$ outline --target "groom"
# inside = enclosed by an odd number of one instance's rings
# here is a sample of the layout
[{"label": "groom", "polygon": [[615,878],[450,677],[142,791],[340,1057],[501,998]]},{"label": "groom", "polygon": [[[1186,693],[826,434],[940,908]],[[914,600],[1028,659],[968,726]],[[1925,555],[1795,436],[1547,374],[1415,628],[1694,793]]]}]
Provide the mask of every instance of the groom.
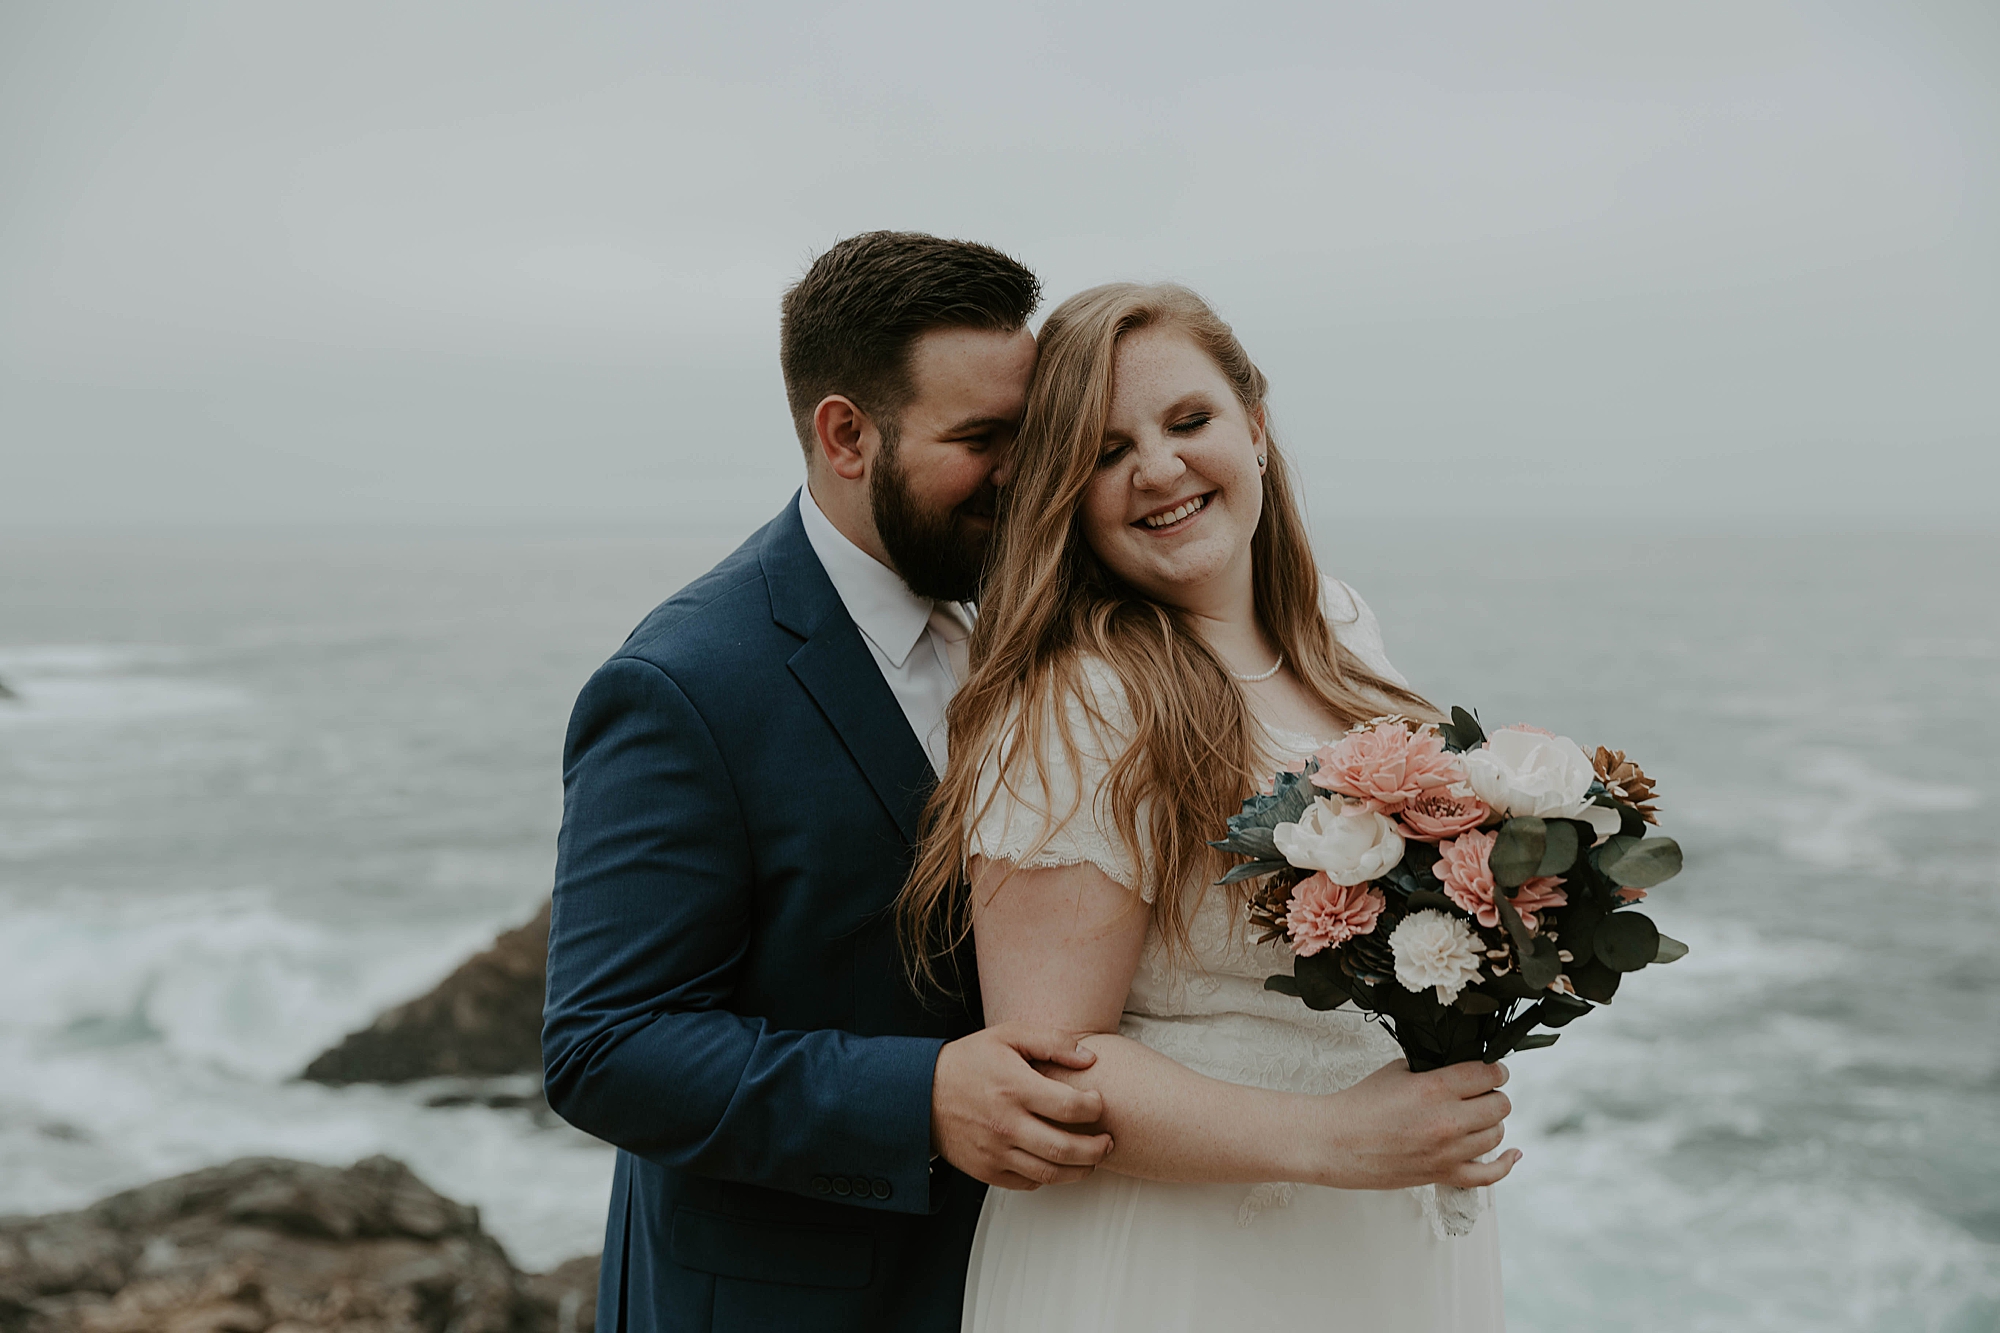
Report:
[{"label": "groom", "polygon": [[[879,231],[845,240],[820,257],[784,300],[780,353],[791,412],[807,456],[807,487],[735,553],[657,608],[581,691],[567,737],[543,1042],[549,1104],[572,1124],[618,1147],[600,1286],[598,1329],[630,1333],[682,1330],[957,1330],[971,1238],[986,1185],[1022,1188],[1083,1178],[1110,1150],[1108,1138],[1067,1130],[1100,1117],[1098,1098],[1038,1074],[1031,1061],[1086,1067],[1095,1058],[1063,1033],[1008,1024],[984,1032],[965,1002],[923,1001],[907,985],[889,910],[908,870],[922,804],[945,760],[944,709],[963,669],[969,616],[1036,351],[1025,325],[1040,292],[1031,272],[987,246]],[[969,956],[960,961],[961,994],[977,1003]]]}]

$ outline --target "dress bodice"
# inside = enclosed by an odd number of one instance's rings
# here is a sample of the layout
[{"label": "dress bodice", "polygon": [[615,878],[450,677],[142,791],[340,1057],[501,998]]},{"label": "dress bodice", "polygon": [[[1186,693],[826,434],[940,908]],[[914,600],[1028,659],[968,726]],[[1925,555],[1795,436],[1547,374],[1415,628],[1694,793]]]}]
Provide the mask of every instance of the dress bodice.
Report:
[{"label": "dress bodice", "polygon": [[[1288,995],[1264,990],[1266,977],[1291,971],[1291,957],[1281,943],[1257,944],[1240,889],[1188,886],[1201,896],[1188,921],[1188,947],[1178,958],[1154,923],[1128,995],[1120,1031],[1201,1073],[1234,1082],[1290,1091],[1326,1093],[1351,1085],[1400,1053],[1393,1039],[1355,1010],[1313,1011]],[[1156,896],[1141,825],[1136,857],[1111,822],[1102,796],[1112,764],[1126,747],[1130,713],[1122,684],[1107,664],[1093,660],[1083,664],[1084,697],[1065,699],[1069,745],[1052,735],[1015,738],[1039,746],[1039,765],[1015,764],[1004,783],[998,778],[1006,753],[982,775],[979,818],[970,832],[970,852],[1027,867],[1090,863],[1151,902]],[[1407,684],[1384,654],[1379,624],[1366,603],[1343,582],[1326,579],[1322,607],[1338,641],[1369,670],[1398,685]],[[1323,742],[1316,738],[1268,729],[1271,770],[1299,761]]]}]

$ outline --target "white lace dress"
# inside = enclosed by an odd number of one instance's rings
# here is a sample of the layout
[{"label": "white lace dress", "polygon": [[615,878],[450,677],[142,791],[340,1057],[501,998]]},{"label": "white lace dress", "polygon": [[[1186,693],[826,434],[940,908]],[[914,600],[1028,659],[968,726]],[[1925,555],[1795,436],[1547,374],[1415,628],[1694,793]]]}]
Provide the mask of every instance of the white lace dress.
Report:
[{"label": "white lace dress", "polygon": [[[1443,1217],[1435,1190],[1351,1191],[1295,1184],[1169,1184],[1100,1171],[1084,1182],[1029,1192],[990,1189],[978,1226],[968,1273],[963,1328],[974,1333],[1077,1333],[1306,1327],[1337,1333],[1487,1333],[1504,1329],[1495,1218],[1484,1192],[1447,1191]],[[1191,919],[1192,966],[1175,966],[1156,930],[1150,933],[1121,1019],[1121,1033],[1209,1077],[1279,1090],[1326,1094],[1346,1088],[1401,1054],[1392,1039],[1350,1006],[1324,1013],[1262,988],[1265,977],[1290,968],[1282,946],[1252,944],[1237,895],[1212,889]],[[1096,664],[1088,679],[1107,725],[1094,725],[1076,700],[1069,710],[1083,771],[1065,762],[1059,746],[1046,756],[1050,790],[1014,778],[973,829],[971,851],[1035,866],[1090,863],[1151,901],[1155,891],[1098,816],[1094,796],[1121,742],[1116,734],[1124,709],[1122,688],[1107,666]],[[1326,607],[1342,643],[1381,675],[1401,682],[1384,655],[1377,620],[1350,588],[1329,579]],[[1310,738],[1280,736],[1273,747],[1296,757],[1317,746]]]}]

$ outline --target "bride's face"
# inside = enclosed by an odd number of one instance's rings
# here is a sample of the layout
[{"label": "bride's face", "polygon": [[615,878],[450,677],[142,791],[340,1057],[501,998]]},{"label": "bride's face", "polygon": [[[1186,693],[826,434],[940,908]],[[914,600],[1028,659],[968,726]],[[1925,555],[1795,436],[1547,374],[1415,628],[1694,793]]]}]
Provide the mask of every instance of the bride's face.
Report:
[{"label": "bride's face", "polygon": [[1246,410],[1211,358],[1184,334],[1172,328],[1148,327],[1124,336],[1116,349],[1112,396],[1097,470],[1082,503],[1084,535],[1095,554],[1110,570],[1147,597],[1196,610],[1217,595],[1246,596],[1250,585],[1251,539],[1261,517],[1263,424]]}]

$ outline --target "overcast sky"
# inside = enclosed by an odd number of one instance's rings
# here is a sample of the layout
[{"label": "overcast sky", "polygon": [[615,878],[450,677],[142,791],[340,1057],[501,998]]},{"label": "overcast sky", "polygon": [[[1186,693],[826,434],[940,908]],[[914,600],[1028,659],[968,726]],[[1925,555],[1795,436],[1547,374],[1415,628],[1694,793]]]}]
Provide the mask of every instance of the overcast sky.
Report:
[{"label": "overcast sky", "polygon": [[1052,300],[1104,279],[1176,277],[1211,297],[1273,378],[1278,429],[1306,469],[1318,523],[1355,511],[1736,524],[1754,520],[2000,527],[2000,7],[1912,0],[1848,4],[1689,3],[907,4],[86,3],[0,0],[0,523],[398,521],[607,523],[707,532],[737,530],[779,505],[800,473],[775,363],[777,298],[815,251],[875,226],[920,229],[995,243],[1041,272]]}]

